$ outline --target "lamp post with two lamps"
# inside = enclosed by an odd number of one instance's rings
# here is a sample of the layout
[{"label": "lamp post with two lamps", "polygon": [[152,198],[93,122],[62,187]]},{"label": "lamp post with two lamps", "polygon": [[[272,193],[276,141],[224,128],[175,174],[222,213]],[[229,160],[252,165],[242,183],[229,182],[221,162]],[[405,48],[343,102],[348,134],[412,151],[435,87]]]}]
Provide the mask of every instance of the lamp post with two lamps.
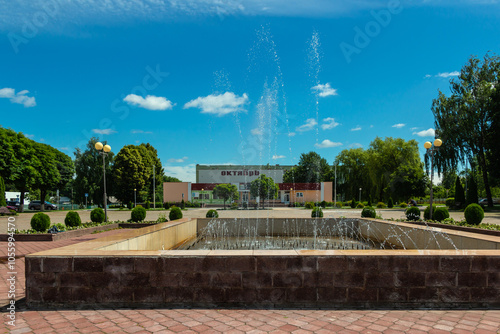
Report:
[{"label": "lamp post with two lamps", "polygon": [[434,143],[429,142],[429,141],[424,143],[424,146],[427,151],[426,154],[429,155],[431,164],[431,170],[430,191],[430,206],[429,208],[430,212],[429,219],[432,220],[433,210],[433,206],[432,208],[433,202],[433,162],[434,154],[439,148],[442,144],[442,140],[440,139],[436,139],[435,138]]},{"label": "lamp post with two lamps", "polygon": [[108,144],[104,145],[100,142],[96,142],[94,147],[99,153],[103,158],[103,173],[104,191],[104,195],[103,193],[104,199],[105,223],[106,222],[108,221],[107,212],[107,205],[106,184],[106,179],[105,162],[105,158],[111,150],[111,148]]}]

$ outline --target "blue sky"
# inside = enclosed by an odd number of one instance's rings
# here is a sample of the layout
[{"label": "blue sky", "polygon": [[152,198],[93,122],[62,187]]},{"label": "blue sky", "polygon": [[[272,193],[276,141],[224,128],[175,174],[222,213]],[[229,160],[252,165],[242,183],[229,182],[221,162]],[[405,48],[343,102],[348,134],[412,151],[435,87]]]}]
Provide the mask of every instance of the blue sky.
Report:
[{"label": "blue sky", "polygon": [[75,147],[83,147],[92,135],[107,140],[115,153],[125,145],[149,142],[156,148],[168,174],[193,182],[195,164],[296,164],[301,153],[315,150],[331,163],[342,149],[367,146],[376,136],[415,139],[421,143],[432,139],[434,123],[430,107],[439,89],[447,93],[450,79],[454,78],[471,55],[484,56],[485,52],[500,53],[499,1],[374,1],[196,0],[178,1],[156,0],[74,0],[0,1],[0,95],[1,125],[22,132],[31,138],[51,145],[72,156]]}]

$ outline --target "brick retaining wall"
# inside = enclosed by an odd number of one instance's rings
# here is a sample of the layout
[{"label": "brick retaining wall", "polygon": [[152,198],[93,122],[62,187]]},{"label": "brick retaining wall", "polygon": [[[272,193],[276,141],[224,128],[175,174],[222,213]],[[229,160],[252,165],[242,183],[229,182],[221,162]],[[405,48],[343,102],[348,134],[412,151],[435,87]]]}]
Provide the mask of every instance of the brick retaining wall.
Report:
[{"label": "brick retaining wall", "polygon": [[144,305],[221,307],[225,306],[359,308],[469,308],[500,308],[500,256],[496,255],[385,255],[380,250],[366,255],[306,255],[308,251],[296,256],[260,255],[244,251],[237,255],[177,256],[92,257],[64,256],[58,257],[26,256],[27,301],[30,306],[70,306],[90,305],[135,306]]}]

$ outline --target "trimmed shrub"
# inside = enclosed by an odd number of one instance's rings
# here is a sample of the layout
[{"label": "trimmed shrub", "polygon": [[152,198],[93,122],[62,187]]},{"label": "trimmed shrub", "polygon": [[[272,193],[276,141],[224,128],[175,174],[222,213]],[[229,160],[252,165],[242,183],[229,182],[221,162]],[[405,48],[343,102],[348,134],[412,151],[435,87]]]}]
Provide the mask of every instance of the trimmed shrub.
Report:
[{"label": "trimmed shrub", "polygon": [[356,206],[356,208],[364,208],[365,206],[363,203],[359,202]]},{"label": "trimmed shrub", "polygon": [[367,206],[371,207],[372,205],[372,199],[370,194],[368,201],[367,202]]},{"label": "trimmed shrub", "polygon": [[74,227],[79,226],[83,223],[81,223],[81,219],[77,211],[69,211],[66,216],[64,222],[67,227]]},{"label": "trimmed shrub", "polygon": [[92,222],[96,223],[100,223],[104,222],[105,218],[105,214],[103,209],[101,208],[96,208],[92,210],[90,215],[91,219]]},{"label": "trimmed shrub", "polygon": [[146,214],[146,209],[140,205],[139,205],[133,209],[131,213],[131,220],[134,222],[144,221],[145,218],[147,213]]},{"label": "trimmed shrub", "polygon": [[50,226],[50,218],[47,214],[43,213],[36,213],[31,219],[31,228],[39,232],[43,232],[47,230]]},{"label": "trimmed shrub", "polygon": [[419,208],[415,206],[412,206],[406,210],[406,216],[407,220],[412,221],[416,221],[420,220],[420,218],[421,212]]},{"label": "trimmed shrub", "polygon": [[170,207],[170,206],[169,202],[165,202],[164,204],[163,202],[163,208],[168,210]]},{"label": "trimmed shrub", "polygon": [[172,206],[170,209],[169,217],[170,221],[174,220],[181,219],[183,216],[182,212],[180,208],[175,206]]},{"label": "trimmed shrub", "polygon": [[305,208],[308,209],[313,209],[315,207],[313,202],[306,202],[305,204]]},{"label": "trimmed shrub", "polygon": [[381,202],[378,202],[376,206],[378,208],[385,208],[387,207],[385,203]]},{"label": "trimmed shrub", "polygon": [[357,203],[355,199],[352,199],[350,204],[351,208],[356,208],[356,205]]},{"label": "trimmed shrub", "polygon": [[143,204],[145,204],[144,208],[147,210],[150,209],[150,205],[151,206],[149,201],[147,201]]},{"label": "trimmed shrub", "polygon": [[393,200],[391,196],[388,201],[387,207],[389,208],[393,208],[394,206]]},{"label": "trimmed shrub", "polygon": [[451,198],[447,198],[446,201],[446,206],[450,208],[454,206],[455,204],[455,198],[453,197],[449,197]]},{"label": "trimmed shrub", "polygon": [[437,207],[433,213],[433,220],[441,222],[442,221],[448,218],[449,218],[449,213],[447,208],[443,207]]},{"label": "trimmed shrub", "polygon": [[[430,206],[426,207],[426,208],[424,212],[424,219],[426,220],[430,219]],[[434,218],[434,214],[436,210],[437,207],[433,203],[432,207],[433,213],[433,220]]]},{"label": "trimmed shrub", "polygon": [[206,215],[206,218],[218,218],[219,216],[217,211],[213,209],[212,209],[208,211]]},{"label": "trimmed shrub", "polygon": [[408,203],[402,202],[400,204],[399,202],[399,207],[403,208],[407,208],[408,205],[406,204]]},{"label": "trimmed shrub", "polygon": [[376,218],[376,212],[374,208],[370,206],[365,206],[367,207],[364,207],[361,213],[361,217],[366,218]]},{"label": "trimmed shrub", "polygon": [[181,209],[184,210],[185,208],[185,203],[184,199],[182,199],[181,204]]},{"label": "trimmed shrub", "polygon": [[465,218],[468,224],[476,225],[480,224],[484,217],[484,211],[482,207],[479,205],[474,203],[469,205],[465,208],[464,214]]},{"label": "trimmed shrub", "polygon": [[323,216],[323,212],[321,207],[314,207],[312,210],[311,217],[314,218],[322,218]]},{"label": "trimmed shrub", "polygon": [[327,203],[324,199],[320,204],[320,205],[322,208],[326,208],[327,204]]},{"label": "trimmed shrub", "polygon": [[133,208],[133,204],[130,200],[127,205],[128,209],[132,209]]},{"label": "trimmed shrub", "polygon": [[343,203],[340,201],[336,202],[336,203],[335,207],[338,208],[342,208],[343,207]]}]

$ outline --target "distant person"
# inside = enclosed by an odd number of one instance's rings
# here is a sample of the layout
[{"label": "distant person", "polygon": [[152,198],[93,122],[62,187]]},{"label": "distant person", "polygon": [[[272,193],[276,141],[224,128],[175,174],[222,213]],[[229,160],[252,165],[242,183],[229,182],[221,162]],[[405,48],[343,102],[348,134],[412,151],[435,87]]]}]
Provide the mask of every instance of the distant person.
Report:
[{"label": "distant person", "polygon": [[417,203],[414,199],[410,199],[408,203],[409,206],[417,206]]}]

